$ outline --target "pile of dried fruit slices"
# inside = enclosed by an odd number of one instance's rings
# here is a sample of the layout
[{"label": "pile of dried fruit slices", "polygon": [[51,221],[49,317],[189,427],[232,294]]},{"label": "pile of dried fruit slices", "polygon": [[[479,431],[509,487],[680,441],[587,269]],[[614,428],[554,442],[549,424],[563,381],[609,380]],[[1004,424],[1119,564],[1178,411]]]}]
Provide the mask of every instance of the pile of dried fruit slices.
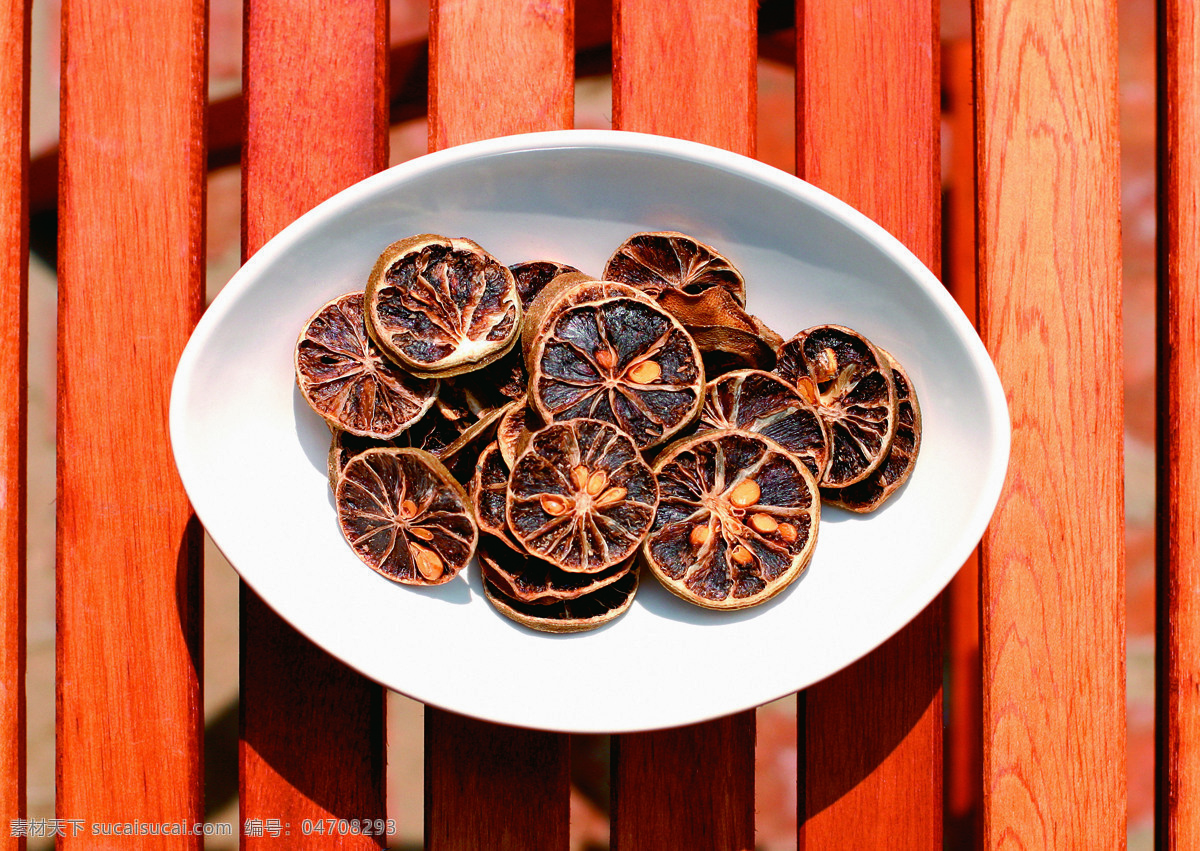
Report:
[{"label": "pile of dried fruit slices", "polygon": [[920,409],[910,378],[891,355],[851,329],[837,325],[815,325],[786,341],[746,310],[746,281],[731,262],[714,248],[679,232],[636,233],[616,248],[598,279],[553,260],[505,266],[472,240],[425,234],[398,241],[383,250],[364,288],[323,305],[303,326],[294,357],[301,394],[333,430],[328,463],[341,532],[360,560],[389,579],[417,586],[449,582],[476,557],[489,603],[515,622],[550,633],[588,630],[613,620],[630,608],[643,564],[672,594],[709,609],[739,609],[765,602],[791,584],[807,567],[817,542],[822,503],[864,513],[878,508],[907,480],[916,461],[921,435]]}]

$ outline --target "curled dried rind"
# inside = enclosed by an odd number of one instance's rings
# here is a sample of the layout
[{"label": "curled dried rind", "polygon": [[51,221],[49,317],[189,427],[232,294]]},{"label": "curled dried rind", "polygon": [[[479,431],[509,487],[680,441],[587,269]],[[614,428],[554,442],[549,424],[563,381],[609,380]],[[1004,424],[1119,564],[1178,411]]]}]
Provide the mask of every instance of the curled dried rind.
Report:
[{"label": "curled dried rind", "polygon": [[497,611],[514,621],[532,629],[553,633],[572,633],[595,629],[618,618],[630,608],[638,587],[639,571],[631,568],[616,581],[591,593],[576,598],[548,603],[526,603],[507,596],[494,582],[484,577],[485,596]]},{"label": "curled dried rind", "polygon": [[699,413],[704,379],[703,365],[694,341],[672,315],[647,298],[622,296],[556,306],[553,318],[528,350],[530,373],[529,403],[546,423],[582,417],[612,422],[632,437],[639,449],[661,444],[693,422]]},{"label": "curled dried rind", "polygon": [[698,293],[716,286],[727,291],[742,305],[746,300],[746,284],[741,274],[728,259],[713,247],[683,233],[666,231],[634,233],[616,249],[606,264],[601,278],[630,284],[655,296],[666,289],[677,289],[687,293]]},{"label": "curled dried rind", "polygon": [[738,609],[760,604],[781,592],[806,569],[816,543],[821,505],[816,480],[800,460],[766,437],[750,432],[729,430],[704,432],[671,444],[656,459],[654,468],[660,487],[660,503],[642,551],[650,570],[669,591],[690,602],[713,609]]},{"label": "curled dried rind", "polygon": [[728,373],[712,380],[706,385],[705,400],[700,419],[699,430],[739,429],[764,435],[801,459],[816,479],[820,480],[829,462],[831,446],[828,430],[813,405],[804,400],[794,386],[778,376],[759,370],[740,370]]},{"label": "curled dried rind", "polygon": [[649,529],[659,497],[654,475],[629,436],[609,423],[595,420],[579,419],[548,425],[535,432],[512,468],[507,494],[506,521],[513,536],[527,552],[568,572],[595,573],[617,564],[635,553]]},{"label": "curled dried rind", "polygon": [[776,365],[778,350],[784,340],[756,316],[750,315],[729,291],[714,286],[696,294],[667,288],[657,295],[657,302],[675,316],[694,339],[703,356],[706,372],[709,378],[731,370],[749,368],[769,370]]},{"label": "curled dried rind", "polygon": [[499,359],[516,344],[522,310],[513,273],[470,239],[424,234],[395,242],[382,252],[372,271],[366,287],[365,313],[368,330],[382,351],[417,376],[447,376],[475,370]]},{"label": "curled dried rind", "polygon": [[431,454],[418,449],[376,448],[357,454],[346,465],[335,487],[335,502],[340,530],[360,560],[385,577],[404,584],[435,585],[450,581],[469,562],[475,551],[478,535],[468,494],[443,465]]},{"label": "curled dried rind", "polygon": [[433,404],[438,391],[438,382],[413,376],[389,361],[368,335],[364,320],[364,295],[356,292],[342,295],[322,306],[305,324],[297,341],[294,362],[298,387],[306,402],[334,429],[383,440],[394,437],[423,417]]},{"label": "curled dried rind", "polygon": [[890,365],[897,392],[897,428],[889,453],[881,465],[865,479],[843,488],[822,487],[822,496],[827,503],[859,513],[874,511],[890,498],[909,478],[916,463],[921,441],[922,425],[919,403],[907,372],[888,352],[881,350]]},{"label": "curled dried rind", "polygon": [[571,573],[513,548],[500,539],[486,535],[481,538],[477,555],[484,577],[494,583],[507,596],[522,603],[547,604],[581,597],[614,583],[631,570],[633,563],[632,557],[598,573]]},{"label": "curled dried rind", "polygon": [[895,382],[882,352],[861,334],[844,326],[820,325],[802,331],[783,345],[774,372],[797,388],[802,397],[814,405],[828,428],[832,445],[831,460],[820,483],[824,486],[844,487],[868,477],[886,458],[896,432],[897,402]]}]

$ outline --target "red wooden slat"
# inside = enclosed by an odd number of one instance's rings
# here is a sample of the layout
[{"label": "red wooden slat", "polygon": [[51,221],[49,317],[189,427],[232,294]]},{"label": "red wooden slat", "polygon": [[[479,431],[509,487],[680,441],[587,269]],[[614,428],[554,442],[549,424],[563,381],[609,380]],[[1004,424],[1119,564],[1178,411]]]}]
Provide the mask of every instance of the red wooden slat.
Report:
[{"label": "red wooden slat", "polygon": [[[979,815],[982,797],[982,732],[980,715],[981,683],[979,635],[979,567],[977,551],[972,554],[948,588],[947,605],[948,704],[945,737],[945,770],[946,846],[960,850],[979,846]],[[974,119],[972,49],[970,41],[965,39],[944,43],[942,53],[943,110],[949,131],[950,145],[944,214],[947,224],[944,251],[944,270],[946,286],[972,322],[976,322],[977,304],[975,265]]]},{"label": "red wooden slat", "polygon": [[1047,3],[981,0],[975,3],[980,330],[1007,392],[1014,435],[1007,483],[981,549],[984,758],[984,843],[989,847],[1126,847],[1123,481],[1116,2],[1080,0]]},{"label": "red wooden slat", "polygon": [[569,800],[570,782],[569,737],[562,735],[505,727],[427,708],[425,750],[426,805],[425,812],[425,847],[429,849],[496,849],[500,851],[523,851],[527,849],[568,849],[570,838]]},{"label": "red wooden slat", "polygon": [[[25,625],[26,619],[25,558],[26,409],[27,385],[28,162],[30,23],[28,2],[9,0],[0,4],[0,43],[9,46],[0,62],[0,252],[0,314],[9,317],[9,326],[0,337],[0,370],[16,384],[0,406],[0,504],[6,508],[0,515],[0,825],[26,817],[26,790]],[[24,847],[23,838],[10,836],[7,847]]]},{"label": "red wooden slat", "polygon": [[[57,815],[89,824],[201,821],[200,531],[174,470],[167,429],[168,397],[175,364],[202,307],[204,276],[204,201],[205,3],[201,0],[137,4],[69,0],[63,6],[62,133],[59,259],[57,577]],[[142,847],[182,846],[177,837]],[[194,836],[181,844],[200,848]]]},{"label": "red wooden slat", "polygon": [[1200,846],[1200,634],[1200,608],[1195,591],[1200,573],[1196,500],[1200,490],[1200,452],[1194,427],[1200,382],[1200,327],[1196,327],[1200,311],[1200,254],[1197,249],[1200,232],[1200,167],[1194,151],[1200,120],[1200,11],[1193,4],[1164,0],[1160,5],[1159,80],[1159,341],[1159,421],[1158,543],[1159,553],[1158,617],[1156,838],[1161,849],[1183,849]]},{"label": "red wooden slat", "polygon": [[[430,7],[429,146],[431,150],[511,133],[571,128],[574,99],[573,2],[569,0],[498,0],[489,3],[467,4],[439,0]],[[426,840],[427,848],[566,849],[569,841],[569,736],[528,731],[468,720],[430,706],[425,712],[426,750]]]},{"label": "red wooden slat", "polygon": [[[940,262],[939,91],[936,5],[930,0],[798,3],[798,103],[797,162],[800,175],[865,212],[902,240],[924,262],[936,271]],[[865,659],[801,694],[799,716],[805,759],[801,767],[801,848],[940,848],[942,836],[942,679],[941,600]]]},{"label": "red wooden slat", "polygon": [[[742,0],[691,0],[671,4],[634,0],[615,0],[614,5],[613,118],[617,129],[663,134],[698,141],[753,157],[756,143],[756,4]],[[613,748],[613,846],[620,849],[751,848],[754,842],[754,769],[755,713],[751,711],[675,730],[615,737]]]},{"label": "red wooden slat", "polygon": [[[245,66],[246,140],[243,180],[245,254],[249,255],[293,219],[341,189],[385,167],[387,155],[387,108],[386,85],[387,11],[385,0],[250,0],[246,5]],[[242,819],[279,819],[290,831],[290,836],[243,836],[243,843],[296,847],[307,819],[380,819],[386,816],[384,764],[384,691],[301,637],[244,587],[241,608],[241,701],[240,786]],[[384,838],[349,835],[338,837],[338,847],[376,847]]]}]

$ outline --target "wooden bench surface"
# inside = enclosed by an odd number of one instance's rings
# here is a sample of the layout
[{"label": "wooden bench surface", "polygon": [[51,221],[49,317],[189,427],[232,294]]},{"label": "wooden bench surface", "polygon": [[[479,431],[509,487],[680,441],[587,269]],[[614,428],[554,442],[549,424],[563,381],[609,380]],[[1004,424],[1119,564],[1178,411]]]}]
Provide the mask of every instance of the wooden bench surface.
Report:
[{"label": "wooden bench surface", "polygon": [[[970,743],[943,735],[943,660],[967,617],[945,622],[945,608],[979,604],[981,727],[976,775],[987,847],[1124,847],[1126,826],[1125,657],[1120,238],[1116,9],[1114,0],[975,0],[975,50],[941,53],[936,1],[841,0],[795,4],[797,173],[876,218],[937,272],[942,271],[941,127],[943,66],[974,67],[973,91],[956,91],[958,133],[976,142],[953,166],[973,177],[978,201],[952,234],[976,233],[956,255],[959,298],[973,314],[1007,391],[1014,433],[1008,482],[965,589],[952,590],[872,655],[798,696],[798,843],[801,848],[940,848],[944,834],[943,753]],[[168,393],[176,360],[203,308],[206,168],[210,151],[205,0],[130,3],[64,1],[59,219],[57,631],[57,808],[61,817],[88,821],[203,822],[201,531],[175,474],[166,430]],[[610,14],[607,6],[568,0],[433,1],[426,50],[391,51],[384,0],[245,0],[242,248],[246,256],[314,204],[387,165],[387,131],[399,105],[426,104],[431,150],[510,133],[571,127],[581,41]],[[1199,847],[1197,698],[1196,447],[1197,248],[1197,9],[1178,0],[1163,0],[1160,316],[1160,835],[1174,848]],[[309,643],[242,589],[240,819],[385,818],[385,692]],[[29,3],[1,0],[0,111],[0,311],[11,320],[0,338],[0,367],[14,382],[0,404],[0,829],[25,817],[25,433],[27,336]],[[760,13],[751,0],[614,0],[611,10],[613,125],[755,154]],[[428,848],[566,848],[569,840],[569,736],[499,727],[426,708],[425,837]],[[676,730],[613,737],[612,842],[618,849],[750,849],[755,843],[754,712]],[[379,847],[377,837],[342,836],[337,847]],[[295,840],[262,835],[242,842],[297,847]],[[201,847],[197,836],[161,845]]]}]

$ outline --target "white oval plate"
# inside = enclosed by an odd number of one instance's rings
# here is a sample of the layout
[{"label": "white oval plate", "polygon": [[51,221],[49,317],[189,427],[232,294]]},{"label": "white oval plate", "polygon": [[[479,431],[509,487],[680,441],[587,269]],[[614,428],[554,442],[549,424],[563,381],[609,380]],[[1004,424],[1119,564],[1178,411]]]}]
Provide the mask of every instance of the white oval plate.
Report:
[{"label": "white oval plate", "polygon": [[[205,312],[179,362],[170,403],[170,431],[178,469],[198,516],[243,579],[280,615],[328,652],[393,690],[452,711],[500,723],[572,732],[627,732],[693,723],[746,709],[809,686],[871,651],[907,623],[944,588],[978,541],[996,505],[1007,464],[1010,434],[1006,403],[995,369],[968,321],[932,273],[881,227],[822,191],[773,167],[707,146],[647,135],[609,131],[561,131],[488,140],[421,157],[353,185],[291,224],[247,262]],[[810,569],[784,593],[760,607],[733,613],[706,611],[672,597],[648,573],[628,614],[595,631],[559,637],[531,631],[502,618],[485,600],[475,567],[446,585],[426,590],[393,584],[359,563],[340,535],[325,474],[329,429],[302,401],[294,382],[293,349],[299,329],[316,308],[337,294],[363,288],[379,251],[396,239],[424,231],[473,238],[505,263],[542,258],[562,260],[597,276],[614,247],[638,230],[679,230],[712,244],[731,258],[748,280],[749,308],[786,337],[813,324],[838,323],[858,329],[900,359],[911,375],[925,417],[921,455],[910,481],[876,514],[863,516],[827,509]]]}]

